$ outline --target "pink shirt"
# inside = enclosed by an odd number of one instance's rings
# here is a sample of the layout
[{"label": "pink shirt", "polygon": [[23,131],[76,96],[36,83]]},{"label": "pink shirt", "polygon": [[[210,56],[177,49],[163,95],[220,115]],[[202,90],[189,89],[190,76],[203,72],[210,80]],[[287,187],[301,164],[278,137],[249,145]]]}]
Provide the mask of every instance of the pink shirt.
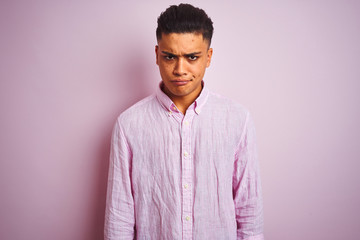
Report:
[{"label": "pink shirt", "polygon": [[193,239],[206,240],[237,239],[258,240],[263,239],[263,216],[262,195],[255,140],[255,129],[249,113],[241,106],[227,99],[212,93],[205,86],[200,95],[183,115],[169,98],[159,89],[156,94],[142,100],[122,113],[115,124],[112,137],[105,222],[105,239]]}]

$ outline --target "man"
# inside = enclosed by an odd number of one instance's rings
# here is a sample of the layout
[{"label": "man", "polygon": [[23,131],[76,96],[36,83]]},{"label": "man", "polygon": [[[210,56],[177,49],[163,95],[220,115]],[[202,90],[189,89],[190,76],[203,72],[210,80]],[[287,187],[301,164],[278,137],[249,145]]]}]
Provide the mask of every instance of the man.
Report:
[{"label": "man", "polygon": [[112,138],[106,211],[105,224],[105,239],[198,239],[202,240],[213,239],[263,239],[263,214],[261,188],[256,151],[254,126],[247,110],[234,102],[210,92],[203,81],[206,68],[210,65],[213,50],[210,46],[213,29],[212,21],[203,10],[187,4],[181,4],[177,6],[172,6],[160,15],[156,32],[158,44],[155,48],[156,60],[162,80],[157,93],[144,99],[128,109],[119,116],[115,125]]}]

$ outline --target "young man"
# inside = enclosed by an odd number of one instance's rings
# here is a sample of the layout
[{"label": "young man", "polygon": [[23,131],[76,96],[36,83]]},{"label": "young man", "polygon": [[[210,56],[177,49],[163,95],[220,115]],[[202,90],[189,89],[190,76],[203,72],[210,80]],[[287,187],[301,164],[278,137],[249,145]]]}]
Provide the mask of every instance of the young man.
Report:
[{"label": "young man", "polygon": [[210,65],[213,50],[210,46],[213,29],[212,21],[203,10],[187,4],[177,6],[172,6],[160,15],[156,32],[158,44],[155,48],[156,60],[162,80],[157,93],[144,99],[128,109],[120,115],[114,127],[112,139],[105,223],[105,239],[198,239],[202,240],[215,239],[263,239],[263,211],[260,179],[256,151],[254,126],[247,110],[235,103],[209,91],[203,81],[206,68]]}]

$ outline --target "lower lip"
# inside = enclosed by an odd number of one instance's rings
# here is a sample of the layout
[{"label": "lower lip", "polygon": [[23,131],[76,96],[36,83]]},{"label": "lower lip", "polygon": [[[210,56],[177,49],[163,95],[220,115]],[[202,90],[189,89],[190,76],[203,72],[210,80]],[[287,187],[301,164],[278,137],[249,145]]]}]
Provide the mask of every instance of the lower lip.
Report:
[{"label": "lower lip", "polygon": [[173,84],[177,86],[181,86],[185,85],[189,83],[189,81],[172,81]]}]

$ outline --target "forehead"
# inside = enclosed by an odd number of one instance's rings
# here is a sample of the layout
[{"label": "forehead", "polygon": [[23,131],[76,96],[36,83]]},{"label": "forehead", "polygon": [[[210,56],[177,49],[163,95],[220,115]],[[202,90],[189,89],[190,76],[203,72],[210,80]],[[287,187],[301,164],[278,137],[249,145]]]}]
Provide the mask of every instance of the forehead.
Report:
[{"label": "forehead", "polygon": [[162,37],[158,42],[158,45],[161,50],[168,51],[174,53],[182,53],[197,52],[201,52],[207,50],[208,46],[208,41],[203,39],[203,37],[201,33],[176,33],[164,34],[163,32]]}]

